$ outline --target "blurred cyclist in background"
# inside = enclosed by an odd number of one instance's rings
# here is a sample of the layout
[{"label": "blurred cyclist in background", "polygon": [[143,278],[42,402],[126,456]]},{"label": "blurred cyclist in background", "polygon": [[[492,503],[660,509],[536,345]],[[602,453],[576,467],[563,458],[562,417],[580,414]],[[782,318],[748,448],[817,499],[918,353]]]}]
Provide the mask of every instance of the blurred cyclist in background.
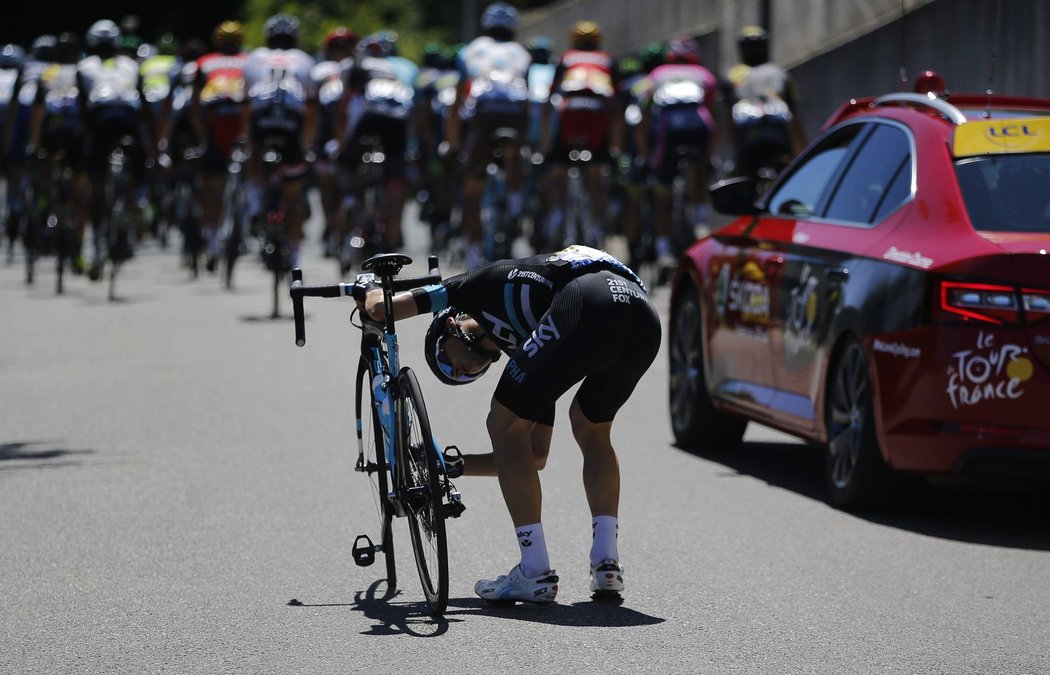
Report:
[{"label": "blurred cyclist in background", "polygon": [[65,32],[58,36],[54,53],[54,63],[41,73],[33,106],[28,154],[37,160],[35,172],[37,187],[41,188],[51,179],[53,166],[60,155],[73,174],[73,190],[74,236],[67,251],[73,272],[79,274],[86,268],[81,255],[83,235],[88,217],[88,202],[90,187],[83,169],[83,155],[85,130],[78,87],[77,64],[81,55],[80,40],[74,33]]},{"label": "blurred cyclist in background", "polygon": [[19,178],[18,165],[8,161],[11,151],[11,136],[18,107],[18,100],[16,96],[18,80],[26,57],[25,50],[19,45],[11,43],[0,46],[0,165],[5,183],[6,202],[4,206],[5,229],[9,240],[7,262],[13,261],[13,245],[18,233],[18,223],[17,216],[20,205],[18,197],[18,188]]},{"label": "blurred cyclist in background", "polygon": [[[449,152],[458,154],[462,149],[466,156],[462,220],[465,239],[466,264],[469,270],[484,263],[483,239],[480,216],[480,202],[485,182],[484,172],[492,152],[493,133],[500,128],[509,128],[517,131],[517,141],[510,144],[504,159],[508,191],[506,217],[513,222],[521,216],[524,202],[522,169],[519,150],[528,125],[528,95],[527,74],[531,58],[527,50],[514,40],[518,23],[518,11],[506,3],[498,2],[487,6],[481,18],[482,35],[470,42],[458,53],[457,66],[460,76],[456,100],[448,120],[447,133]],[[465,139],[463,135],[462,121],[466,123]]]},{"label": "blurred cyclist in background", "polygon": [[735,174],[769,182],[805,145],[805,137],[798,112],[798,94],[793,80],[785,68],[769,61],[769,43],[767,33],[760,27],[751,25],[743,28],[737,38],[738,52],[741,62],[729,70],[728,77],[730,110],[732,125],[730,140],[735,152]]},{"label": "blurred cyclist in background", "polygon": [[448,157],[439,151],[445,139],[445,129],[449,112],[454,102],[458,75],[455,68],[454,54],[450,55],[449,48],[437,43],[428,43],[424,48],[423,63],[416,80],[413,118],[414,136],[417,140],[420,187],[418,195],[422,206],[421,217],[430,224],[434,252],[443,252],[450,234],[453,197],[452,168]]},{"label": "blurred cyclist in background", "polygon": [[310,72],[316,61],[298,47],[300,24],[298,18],[287,14],[275,14],[267,20],[264,27],[266,46],[257,48],[250,52],[244,66],[247,117],[244,122],[249,159],[248,165],[250,181],[249,204],[253,220],[258,220],[263,213],[264,154],[271,149],[280,154],[280,163],[276,169],[281,181],[281,199],[289,248],[287,259],[282,254],[266,257],[268,267],[296,267],[303,234],[303,186],[308,167],[306,151],[314,147],[317,110],[317,90]]},{"label": "blurred cyclist in background", "polygon": [[86,116],[87,146],[85,153],[85,167],[92,185],[91,214],[95,237],[95,256],[88,276],[94,281],[99,280],[108,249],[100,240],[99,224],[103,222],[106,201],[105,186],[111,152],[126,140],[131,141],[126,150],[129,160],[126,166],[138,185],[142,184],[146,158],[156,155],[156,132],[153,122],[145,107],[139,64],[135,59],[118,51],[121,40],[121,30],[111,20],[99,20],[88,29],[85,39],[88,56],[79,63],[79,92]]},{"label": "blurred cyclist in background", "polygon": [[544,161],[544,129],[549,136],[556,135],[558,127],[558,111],[550,105],[551,88],[557,68],[556,58],[550,38],[537,36],[530,39],[526,45],[531,61],[527,75],[529,94],[529,119],[525,142],[530,159],[525,189],[525,212],[531,223],[532,229],[530,242],[534,250],[543,250],[546,246],[544,227],[550,210],[551,198],[547,189],[547,165]]},{"label": "blurred cyclist in background", "polygon": [[351,192],[354,200],[346,206],[352,215],[360,203],[359,198],[364,186],[359,182],[358,170],[368,149],[367,138],[378,138],[383,152],[383,202],[381,206],[382,243],[384,250],[396,250],[404,246],[401,225],[406,194],[406,157],[414,93],[411,83],[415,78],[415,73],[406,68],[397,53],[396,34],[391,31],[381,31],[363,38],[359,44],[353,65],[349,71],[339,110],[337,128],[345,129],[340,156],[351,177]]},{"label": "blurred cyclist in background", "polygon": [[[618,69],[612,56],[602,50],[603,36],[600,26],[592,21],[580,21],[573,25],[570,34],[570,49],[562,54],[551,85],[550,106],[557,108],[559,121],[556,133],[550,135],[544,123],[544,154],[551,162],[549,181],[552,207],[544,227],[548,248],[557,248],[563,244],[580,243],[598,248],[604,246],[605,188],[602,174],[612,156],[619,154],[619,146],[611,148],[612,138],[620,139],[623,117],[615,96],[619,85]],[[564,227],[569,167],[572,163],[581,165],[584,186],[589,196],[590,214],[582,214],[586,219],[581,231],[566,232]]]},{"label": "blurred cyclist in background", "polygon": [[242,50],[244,39],[243,27],[239,22],[228,20],[220,23],[213,30],[211,40],[213,51],[200,57],[197,62],[190,106],[190,119],[199,143],[204,146],[201,168],[203,176],[201,195],[202,234],[207,246],[206,269],[212,271],[216,270],[219,251],[218,231],[222,198],[228,166],[236,143],[245,135],[241,108],[245,100],[244,68],[248,57]]},{"label": "blurred cyclist in background", "polygon": [[[649,75],[650,87],[637,137],[640,157],[645,158],[653,180],[653,211],[652,215],[657,263],[665,271],[677,265],[677,257],[696,236],[694,231],[707,225],[708,217],[706,185],[716,140],[716,127],[711,107],[718,94],[717,78],[700,63],[698,47],[693,39],[684,37],[670,40],[665,57],[666,63],[655,68]],[[683,171],[686,185],[683,232],[671,232],[671,193],[674,180]]]},{"label": "blurred cyclist in background", "polygon": [[336,125],[337,109],[344,92],[344,80],[346,72],[352,65],[352,55],[358,41],[356,34],[344,25],[331,29],[325,38],[322,60],[317,63],[311,71],[318,93],[318,128],[315,145],[314,177],[317,185],[324,217],[324,228],[322,240],[326,257],[334,255],[335,238],[334,231],[339,199],[337,183],[337,168],[331,157],[337,148],[339,135]]}]

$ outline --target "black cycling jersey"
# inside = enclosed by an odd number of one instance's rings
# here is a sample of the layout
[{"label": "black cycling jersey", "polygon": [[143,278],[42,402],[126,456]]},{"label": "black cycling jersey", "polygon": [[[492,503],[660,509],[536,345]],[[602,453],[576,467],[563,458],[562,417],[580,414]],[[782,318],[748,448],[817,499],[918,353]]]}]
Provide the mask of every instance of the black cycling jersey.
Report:
[{"label": "black cycling jersey", "polygon": [[576,398],[587,418],[596,423],[611,421],[657,353],[661,334],[659,319],[641,282],[631,270],[610,255],[585,247],[575,246],[554,254],[502,261],[444,280],[441,285],[415,291],[417,308],[421,313],[453,306],[474,318],[501,349],[510,356],[494,398],[521,418],[552,425],[556,400],[577,382],[583,381]]}]

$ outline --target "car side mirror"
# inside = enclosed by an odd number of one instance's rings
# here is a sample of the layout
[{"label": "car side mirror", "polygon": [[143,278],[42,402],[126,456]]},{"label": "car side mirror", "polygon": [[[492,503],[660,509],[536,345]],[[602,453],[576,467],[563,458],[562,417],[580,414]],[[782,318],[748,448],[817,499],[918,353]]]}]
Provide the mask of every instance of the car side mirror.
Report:
[{"label": "car side mirror", "polygon": [[721,214],[735,216],[753,215],[759,212],[756,202],[757,196],[757,183],[750,177],[736,177],[722,180],[709,187],[712,207]]}]

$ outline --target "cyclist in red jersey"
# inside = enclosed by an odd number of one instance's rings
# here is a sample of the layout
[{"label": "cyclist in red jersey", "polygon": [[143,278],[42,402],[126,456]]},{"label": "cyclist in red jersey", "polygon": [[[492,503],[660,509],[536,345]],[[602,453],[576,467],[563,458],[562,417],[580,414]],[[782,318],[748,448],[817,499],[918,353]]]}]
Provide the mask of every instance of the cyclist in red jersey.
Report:
[{"label": "cyclist in red jersey", "polygon": [[[551,160],[550,175],[551,203],[555,205],[547,216],[546,239],[549,244],[560,245],[566,234],[563,229],[569,163],[581,160],[586,163],[584,180],[590,199],[590,215],[583,232],[575,232],[574,241],[601,248],[604,236],[602,225],[605,209],[605,197],[602,169],[620,149],[610,147],[612,139],[621,137],[617,125],[622,124],[623,116],[617,108],[618,69],[613,58],[601,49],[603,38],[600,26],[591,20],[574,23],[571,33],[571,48],[564,52],[556,68],[549,95],[550,104],[544,111],[543,134],[546,159]],[[551,139],[549,118],[555,107],[559,116],[556,135]]]},{"label": "cyclist in red jersey", "polygon": [[241,106],[244,99],[244,67],[246,56],[242,51],[244,37],[242,25],[236,21],[224,21],[215,28],[212,35],[212,46],[215,51],[198,58],[191,107],[191,115],[198,139],[207,144],[202,164],[203,180],[201,199],[204,237],[208,244],[206,268],[210,271],[215,271],[219,248],[217,234],[221,203],[227,168],[234,146],[243,133]]}]

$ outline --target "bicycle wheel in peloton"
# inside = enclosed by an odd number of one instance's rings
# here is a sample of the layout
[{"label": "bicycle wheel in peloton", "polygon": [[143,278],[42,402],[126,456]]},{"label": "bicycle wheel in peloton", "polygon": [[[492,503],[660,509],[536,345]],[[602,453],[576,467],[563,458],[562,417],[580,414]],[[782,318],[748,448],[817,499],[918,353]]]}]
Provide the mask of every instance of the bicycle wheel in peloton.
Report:
[{"label": "bicycle wheel in peloton", "polygon": [[447,606],[449,583],[446,534],[440,475],[442,464],[438,456],[425,406],[416,376],[409,368],[403,368],[400,372],[396,412],[397,437],[395,449],[400,480],[399,492],[405,506],[416,565],[427,602],[434,614],[442,614]]},{"label": "bicycle wheel in peloton", "polygon": [[367,472],[375,496],[381,523],[381,546],[385,561],[388,592],[393,592],[397,587],[397,579],[392,531],[393,509],[389,499],[389,474],[383,446],[381,428],[373,402],[370,387],[367,398],[363,396],[363,391],[368,385],[370,372],[363,356],[359,363],[356,393],[357,424],[364,454],[363,462],[365,467],[374,466],[374,470]]}]

